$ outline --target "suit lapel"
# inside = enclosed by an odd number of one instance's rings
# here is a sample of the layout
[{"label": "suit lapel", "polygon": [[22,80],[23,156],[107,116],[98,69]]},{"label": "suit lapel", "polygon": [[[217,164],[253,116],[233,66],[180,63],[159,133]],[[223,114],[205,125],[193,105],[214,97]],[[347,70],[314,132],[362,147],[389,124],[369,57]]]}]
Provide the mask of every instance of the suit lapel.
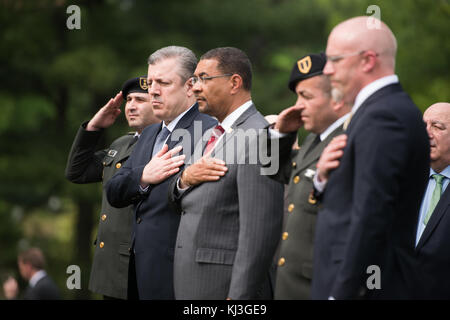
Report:
[{"label": "suit lapel", "polygon": [[295,172],[299,172],[303,170],[319,159],[321,154],[326,146],[327,146],[334,137],[344,132],[341,124],[340,126],[327,136],[326,139],[317,144],[314,149],[309,152],[305,155],[306,152],[309,148],[313,142],[317,135],[315,134],[311,134],[308,139],[302,147],[298,155],[298,159],[301,159],[297,165]]},{"label": "suit lapel", "polygon": [[447,208],[450,204],[450,186],[447,187],[430,218],[417,245],[416,250],[420,250],[420,248],[424,245],[431,235],[444,215],[445,212],[448,212]]},{"label": "suit lapel", "polygon": [[375,92],[366,99],[358,109],[355,114],[352,115],[352,118],[348,126],[347,130],[347,134],[350,134],[351,129],[358,120],[366,110],[369,105],[376,101],[381,97],[397,92],[401,92],[402,88],[400,84],[399,83],[396,83],[389,85],[382,88]]},{"label": "suit lapel", "polygon": [[[119,161],[123,161],[122,160],[129,157],[133,149],[129,144],[131,143],[134,138],[135,137],[130,135],[130,140],[129,138],[126,142],[127,146],[126,148],[122,148],[123,151],[122,152],[119,156]],[[135,144],[137,143],[136,141]]]},{"label": "suit lapel", "polygon": [[173,132],[178,129],[184,129],[188,128],[191,124],[196,115],[199,111],[198,110],[198,105],[196,102],[195,105],[179,120],[171,134],[168,137],[167,143],[170,150],[177,145],[181,143],[181,138],[177,140],[172,140],[171,137]]},{"label": "suit lapel", "polygon": [[297,164],[297,166],[294,172],[299,172],[303,170],[304,168],[308,167],[311,162],[315,160],[313,158],[312,160],[312,155],[317,148],[322,144],[322,142],[318,144],[314,150],[312,150],[305,156],[310,147],[317,135],[315,134],[309,134],[299,151],[296,157],[298,159]]},{"label": "suit lapel", "polygon": [[[147,158],[148,156],[146,163],[152,158],[152,154],[156,138],[162,127],[162,122],[157,125],[156,124],[149,127],[148,140],[148,144],[145,145],[150,146],[151,146],[147,151]],[[147,143],[140,140],[142,140],[142,137],[140,137],[137,143]]]}]

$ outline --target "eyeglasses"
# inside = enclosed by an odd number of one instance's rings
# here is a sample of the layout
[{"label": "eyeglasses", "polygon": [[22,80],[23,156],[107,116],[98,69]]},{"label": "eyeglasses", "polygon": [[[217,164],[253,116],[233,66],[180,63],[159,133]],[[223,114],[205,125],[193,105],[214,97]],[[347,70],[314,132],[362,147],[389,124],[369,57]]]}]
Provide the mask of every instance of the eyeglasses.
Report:
[{"label": "eyeglasses", "polygon": [[214,78],[228,77],[234,75],[232,74],[222,74],[224,75],[208,76],[193,76],[190,78],[191,80],[192,85],[195,85],[198,81],[201,85],[202,84],[207,80],[216,79]]},{"label": "eyeglasses", "polygon": [[[329,61],[332,63],[336,63],[341,60],[345,58],[353,56],[360,55],[368,51],[369,50],[362,50],[362,51],[345,54],[339,55],[329,56],[325,57],[327,58],[327,61]],[[375,53],[375,56],[378,56],[378,53]]]}]

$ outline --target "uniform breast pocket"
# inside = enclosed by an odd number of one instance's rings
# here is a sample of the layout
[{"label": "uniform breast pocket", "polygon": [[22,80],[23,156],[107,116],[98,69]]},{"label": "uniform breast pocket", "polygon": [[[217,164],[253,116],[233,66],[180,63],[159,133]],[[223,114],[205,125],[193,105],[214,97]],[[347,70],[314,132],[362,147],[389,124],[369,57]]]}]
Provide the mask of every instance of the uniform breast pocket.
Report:
[{"label": "uniform breast pocket", "polygon": [[304,198],[305,207],[305,211],[306,211],[311,214],[317,214],[318,208],[318,204],[319,204],[317,200],[314,196],[314,191],[313,178],[315,173],[316,172],[310,169],[308,169],[302,174],[303,182],[303,191],[302,195]]},{"label": "uniform breast pocket", "polygon": [[112,157],[108,155],[106,155],[103,160],[102,163],[103,166],[105,167],[109,167],[113,163],[114,157]]}]

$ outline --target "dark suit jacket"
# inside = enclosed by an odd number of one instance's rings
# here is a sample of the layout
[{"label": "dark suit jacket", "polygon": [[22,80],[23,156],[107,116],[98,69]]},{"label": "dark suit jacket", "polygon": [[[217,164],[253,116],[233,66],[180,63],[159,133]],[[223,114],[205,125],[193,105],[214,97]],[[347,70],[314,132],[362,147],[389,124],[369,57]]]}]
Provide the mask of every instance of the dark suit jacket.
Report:
[{"label": "dark suit jacket", "polygon": [[[250,138],[248,144],[244,144],[242,139],[235,139],[239,133],[250,132],[256,133],[258,129],[262,129],[269,124],[252,105],[234,122],[231,132],[226,132],[214,149],[211,156],[225,160],[228,170],[225,175],[215,182],[206,182],[190,188],[180,196],[176,190],[176,179],[171,180],[170,195],[172,201],[180,206],[182,215],[177,237],[174,268],[174,279],[176,299],[224,299],[228,297],[235,299],[269,299],[273,296],[270,280],[270,268],[281,231],[283,208],[283,185],[261,174],[262,170],[256,162],[249,162],[252,146],[256,146],[257,138]],[[202,149],[205,143],[196,146]]]},{"label": "dark suit jacket", "polygon": [[[173,261],[175,241],[180,217],[168,204],[168,186],[171,178],[167,179],[159,184],[150,186],[146,193],[140,191],[140,180],[145,165],[151,160],[153,148],[157,135],[161,129],[161,124],[155,124],[149,126],[143,131],[131,156],[121,169],[106,185],[108,199],[112,205],[119,207],[127,206],[131,204],[135,204],[135,215],[132,240],[135,254],[136,274],[137,285],[140,299],[174,299],[173,278]],[[178,145],[181,141],[170,141],[176,129],[183,129],[190,134],[182,139],[185,143],[182,152],[189,152],[194,149],[196,139],[201,139],[201,134],[207,129],[216,124],[214,119],[206,115],[199,113],[197,104],[180,119],[168,140],[169,150]],[[194,121],[203,125],[198,138],[194,132]],[[186,154],[188,162],[190,154]]]},{"label": "dark suit jacket", "polygon": [[59,290],[56,285],[50,277],[47,275],[39,280],[34,287],[28,286],[23,297],[25,301],[26,300],[57,300],[62,299],[60,295]]},{"label": "dark suit jacket", "polygon": [[312,133],[307,136],[300,150],[292,150],[292,144],[295,139],[296,133],[291,139],[287,137],[279,140],[289,139],[287,144],[280,141],[280,171],[274,178],[288,185],[286,197],[288,214],[286,225],[283,231],[277,271],[275,291],[275,299],[310,299],[311,293],[311,287],[315,229],[319,202],[310,195],[313,189],[313,177],[316,170],[316,165],[323,150],[334,137],[343,133],[342,124],[328,135],[326,139],[309,150],[317,135]]},{"label": "dark suit jacket", "polygon": [[415,298],[424,299],[441,299],[450,300],[450,279],[449,275],[450,265],[450,187],[447,187],[433,213],[418,243],[415,251],[417,263],[417,278],[415,288]]},{"label": "dark suit jacket", "polygon": [[[95,243],[95,249],[89,281],[89,289],[94,292],[111,297],[123,299],[127,299],[128,277],[128,271],[130,252],[133,215],[133,207],[129,206],[119,209],[111,206],[106,197],[105,189],[103,188],[102,207],[99,214],[98,231]],[[103,182],[103,187],[128,158],[134,145],[130,146],[134,133],[127,134],[115,140],[109,148],[98,151],[98,144],[103,134],[102,131],[85,131],[86,122],[78,130],[69,155],[65,174],[67,179],[72,182],[81,184],[97,182]]]},{"label": "dark suit jacket", "polygon": [[[312,292],[312,299],[326,299],[330,296],[340,299],[356,298],[361,292],[369,298],[406,299],[411,297],[411,283],[417,219],[422,198],[428,178],[429,170],[429,146],[428,137],[422,118],[422,114],[398,84],[394,84],[382,88],[370,96],[360,107],[353,117],[347,130],[348,139],[340,165],[330,176],[323,198],[323,207],[319,212],[315,240],[314,269]],[[366,290],[367,279],[374,273],[366,269],[372,265],[378,266],[381,271],[381,289]]]}]

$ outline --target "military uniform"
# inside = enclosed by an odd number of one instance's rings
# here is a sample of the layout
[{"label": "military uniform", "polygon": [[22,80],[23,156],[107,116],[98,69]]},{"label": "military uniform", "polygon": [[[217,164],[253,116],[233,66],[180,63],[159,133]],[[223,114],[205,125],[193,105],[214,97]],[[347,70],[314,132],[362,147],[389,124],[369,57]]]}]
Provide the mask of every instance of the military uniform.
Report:
[{"label": "military uniform", "polygon": [[[292,133],[280,139],[280,170],[273,178],[288,185],[286,190],[285,203],[287,214],[283,229],[279,251],[277,272],[275,288],[275,299],[309,299],[311,290],[314,240],[316,221],[319,203],[313,194],[313,179],[316,172],[316,165],[323,150],[333,138],[343,132],[342,124],[338,126],[339,121],[331,125],[336,128],[321,141],[320,136],[314,133],[308,135],[300,149],[292,150],[292,146],[296,138],[297,133]],[[298,82],[316,76],[322,75],[326,60],[325,54],[321,53],[305,56],[296,62],[292,69],[288,85],[289,89],[295,93]]]},{"label": "military uniform", "polygon": [[[342,125],[335,130],[323,141],[312,147],[317,136],[313,134],[308,135],[300,150],[293,150],[280,169],[279,181],[288,183],[286,201],[288,214],[284,229],[282,233],[275,288],[275,299],[310,299],[312,274],[314,234],[319,203],[312,194],[313,186],[313,178],[317,169],[316,165],[323,150],[333,137],[343,133]],[[290,148],[296,137],[290,136],[285,143],[279,145],[284,148]],[[285,152],[289,154],[289,150],[280,150]]]},{"label": "military uniform", "polygon": [[[100,213],[97,238],[95,242],[95,250],[89,283],[89,290],[106,296],[124,299],[127,298],[128,271],[133,213],[133,206],[119,209],[111,206],[108,202],[103,189],[102,202],[102,208]],[[102,134],[100,131],[85,131],[87,122],[79,129],[71,150],[66,170],[66,176],[71,182],[78,183],[103,182],[103,186],[114,175],[128,158],[133,148],[134,133],[130,133],[115,140],[107,150],[96,151],[96,147]]]},{"label": "military uniform", "polygon": [[[94,243],[95,249],[89,283],[89,290],[112,298],[127,299],[128,290],[131,239],[134,211],[133,205],[121,209],[110,206],[103,188],[102,201],[102,208],[100,213],[97,237]],[[108,149],[97,151],[97,147],[102,135],[102,131],[86,131],[87,121],[80,127],[73,143],[66,168],[66,178],[72,182],[83,184],[87,183],[102,182],[104,186],[122,166],[130,155],[137,139],[134,132],[120,137],[113,142]],[[146,77],[137,77],[125,82],[122,89],[122,97],[126,100],[128,94],[132,92],[147,93]]]}]

